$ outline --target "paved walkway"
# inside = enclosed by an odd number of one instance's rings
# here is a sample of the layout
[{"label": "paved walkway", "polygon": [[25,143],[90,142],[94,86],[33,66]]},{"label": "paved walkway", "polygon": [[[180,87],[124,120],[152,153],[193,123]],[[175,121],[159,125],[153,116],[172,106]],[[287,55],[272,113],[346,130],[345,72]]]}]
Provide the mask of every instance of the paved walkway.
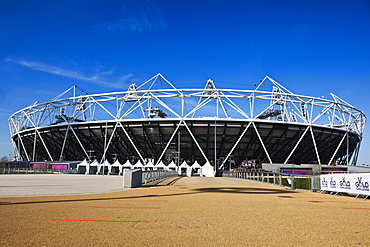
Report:
[{"label": "paved walkway", "polygon": [[[180,177],[165,180],[159,183],[144,187],[110,193],[66,196],[20,197],[0,198],[0,246],[177,246],[339,246],[370,245],[369,219],[370,201],[358,199],[299,191],[293,191],[283,188],[251,181],[229,178]],[[46,186],[54,184],[58,186],[48,186],[50,191],[63,189],[62,175],[52,182],[48,180]],[[95,187],[99,185],[93,182],[96,176],[87,176],[79,178],[88,183],[88,187]],[[105,192],[118,188],[114,187],[101,190]],[[35,185],[42,186],[41,180]],[[1,191],[8,188],[1,186]],[[74,190],[79,191],[77,184]],[[68,185],[73,186],[70,180]]]},{"label": "paved walkway", "polygon": [[0,175],[0,197],[19,197],[52,196],[74,195],[91,194],[105,193],[109,192],[122,191],[122,176],[102,176],[92,175],[70,174],[12,174],[8,175]]}]

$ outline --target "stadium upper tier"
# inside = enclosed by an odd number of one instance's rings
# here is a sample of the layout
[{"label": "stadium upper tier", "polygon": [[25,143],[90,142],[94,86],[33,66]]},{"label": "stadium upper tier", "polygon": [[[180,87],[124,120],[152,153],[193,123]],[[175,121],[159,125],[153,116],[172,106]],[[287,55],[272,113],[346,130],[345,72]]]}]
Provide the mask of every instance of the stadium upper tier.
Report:
[{"label": "stadium upper tier", "polygon": [[253,160],[258,163],[283,164],[291,163],[298,164],[306,163],[329,164],[356,164],[366,118],[363,113],[333,94],[331,99],[298,95],[293,93],[271,78],[267,76],[252,90],[230,89],[218,89],[212,80],[208,80],[203,88],[177,88],[159,73],[141,85],[131,84],[127,91],[105,93],[76,95],[76,87],[72,87],[49,102],[35,104],[18,111],[8,118],[15,155],[20,160],[38,161],[43,160],[55,161],[68,160],[97,159],[102,163],[106,158],[110,161],[117,159],[123,162],[151,159],[157,162],[162,161],[167,164],[172,161],[193,163],[194,161],[216,163],[219,169],[230,163],[237,167],[244,160]]}]

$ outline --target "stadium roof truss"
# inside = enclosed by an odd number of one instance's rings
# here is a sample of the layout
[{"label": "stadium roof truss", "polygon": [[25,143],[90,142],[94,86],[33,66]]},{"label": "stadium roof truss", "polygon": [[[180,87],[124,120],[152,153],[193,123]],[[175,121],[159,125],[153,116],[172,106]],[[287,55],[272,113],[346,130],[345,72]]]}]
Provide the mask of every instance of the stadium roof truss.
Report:
[{"label": "stadium roof truss", "polygon": [[[344,133],[336,143],[336,147],[331,147],[330,158],[326,158],[326,163],[331,164],[339,159],[341,164],[355,164],[358,154],[366,119],[363,113],[334,94],[331,94],[332,99],[296,95],[268,76],[259,83],[254,90],[226,89],[217,88],[212,80],[207,80],[205,88],[177,88],[159,73],[139,86],[131,84],[127,91],[95,94],[76,95],[76,85],[46,103],[35,103],[14,113],[9,119],[9,123],[16,159],[35,160],[42,158],[37,153],[42,149],[46,160],[62,160],[71,149],[66,149],[71,139],[82,151],[84,156],[91,159],[96,149],[101,149],[97,158],[103,162],[114,145],[116,150],[134,150],[135,155],[143,162],[147,155],[133,133],[137,124],[142,127],[142,141],[146,142],[145,147],[153,149],[159,163],[177,140],[180,150],[180,128],[188,132],[195,149],[208,162],[216,160],[223,141],[231,140],[227,147],[223,148],[223,160],[219,162],[219,168],[223,167],[225,163],[241,145],[242,140],[247,133],[254,133],[254,138],[259,144],[266,162],[276,164],[273,144],[268,140],[286,138],[287,133],[282,132],[280,137],[274,139],[276,133],[272,131],[266,134],[261,134],[261,128],[270,128],[270,124],[288,125],[291,129],[298,128],[303,129],[290,139],[295,142],[287,145],[286,152],[278,160],[284,164],[289,163],[298,150],[302,150],[302,142],[310,136],[316,157],[316,163],[322,164],[318,141],[329,137],[320,137],[316,127],[322,128],[321,135],[325,132],[335,135],[337,130]],[[165,129],[159,127],[158,131],[160,145],[145,137],[152,129],[143,127],[143,120],[146,124],[157,123],[163,126],[174,124],[166,138],[162,136]],[[195,127],[203,124],[208,126],[206,135],[201,137],[193,131]],[[232,136],[228,136],[225,126],[232,126],[240,129]],[[127,145],[114,142],[115,137],[124,139]],[[344,148],[348,150],[338,158],[338,151]],[[253,146],[252,142],[243,144],[245,149]],[[212,141],[214,151],[211,156],[209,151]],[[82,128],[88,128],[87,132],[81,133]],[[99,138],[104,141],[99,144]],[[100,131],[94,131],[95,127]],[[96,140],[97,144],[91,144]]]}]

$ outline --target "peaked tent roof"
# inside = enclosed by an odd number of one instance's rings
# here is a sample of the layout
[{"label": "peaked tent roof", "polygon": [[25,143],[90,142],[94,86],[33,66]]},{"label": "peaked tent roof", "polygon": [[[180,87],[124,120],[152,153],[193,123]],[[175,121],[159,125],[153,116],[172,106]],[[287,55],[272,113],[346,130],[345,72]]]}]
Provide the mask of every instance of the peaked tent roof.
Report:
[{"label": "peaked tent roof", "polygon": [[155,167],[155,165],[150,161],[144,166],[147,167]]},{"label": "peaked tent roof", "polygon": [[85,159],[80,163],[79,162],[78,166],[88,166],[91,164]]},{"label": "peaked tent roof", "polygon": [[127,167],[131,168],[132,165],[128,159],[123,165],[123,167]]},{"label": "peaked tent roof", "polygon": [[100,166],[100,163],[96,160],[95,160],[89,165],[92,166]]},{"label": "peaked tent roof", "polygon": [[168,167],[161,161],[155,166],[159,168],[163,168]]},{"label": "peaked tent roof", "polygon": [[181,168],[185,168],[190,167],[186,162],[187,161],[183,161],[183,162],[180,166]]},{"label": "peaked tent roof", "polygon": [[112,164],[109,164],[111,163],[107,160],[105,160],[103,164],[105,166],[112,166]]},{"label": "peaked tent roof", "polygon": [[177,167],[175,163],[173,162],[175,161],[171,161],[171,163],[167,166],[170,168],[176,168]]},{"label": "peaked tent roof", "polygon": [[195,161],[193,165],[190,167],[195,168],[201,168],[200,164],[196,161]]},{"label": "peaked tent roof", "polygon": [[116,160],[112,165],[112,166],[117,167],[119,167],[123,165],[118,161],[120,160]]},{"label": "peaked tent roof", "polygon": [[139,159],[136,164],[135,163],[134,167],[140,167],[140,168],[144,167],[144,166]]},{"label": "peaked tent roof", "polygon": [[212,168],[213,170],[213,166],[207,161],[204,165],[203,168]]},{"label": "peaked tent roof", "polygon": [[215,176],[215,172],[211,164],[207,161],[204,166],[203,166],[201,170],[202,176],[209,177],[213,177]]}]

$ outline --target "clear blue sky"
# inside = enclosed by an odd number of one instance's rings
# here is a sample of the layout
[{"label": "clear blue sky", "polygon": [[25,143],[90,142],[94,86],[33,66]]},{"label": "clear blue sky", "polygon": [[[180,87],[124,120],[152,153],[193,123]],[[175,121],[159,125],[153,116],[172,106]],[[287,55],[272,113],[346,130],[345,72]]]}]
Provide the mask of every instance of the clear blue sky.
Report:
[{"label": "clear blue sky", "polygon": [[[31,1],[15,0],[0,0],[0,158],[12,152],[7,120],[12,113],[37,101],[47,101],[73,85],[77,85],[91,93],[126,90],[130,82],[141,82],[160,72],[178,87],[186,86],[203,87],[206,80],[210,78],[214,79],[217,87],[243,87],[247,89],[268,75],[295,93],[307,95],[329,97],[330,91],[370,115],[370,0],[270,0],[266,1],[248,0],[196,0],[179,1],[161,0],[122,0],[118,1],[70,0],[57,1],[35,0]],[[370,131],[367,127],[358,163],[370,164]],[[204,81],[204,83],[189,83],[193,81]]]}]

